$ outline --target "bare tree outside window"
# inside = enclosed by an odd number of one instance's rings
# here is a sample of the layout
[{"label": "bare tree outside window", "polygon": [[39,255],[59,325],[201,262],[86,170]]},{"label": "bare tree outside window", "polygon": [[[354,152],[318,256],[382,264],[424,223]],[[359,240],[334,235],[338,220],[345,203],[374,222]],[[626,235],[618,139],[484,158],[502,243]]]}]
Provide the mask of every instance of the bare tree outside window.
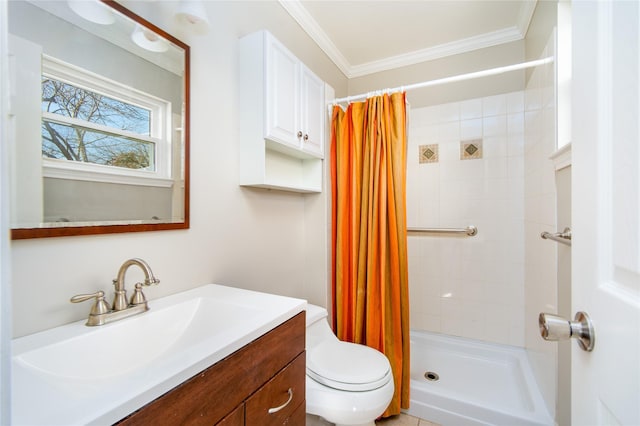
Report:
[{"label": "bare tree outside window", "polygon": [[155,170],[155,144],[144,140],[139,140],[129,134],[150,136],[151,114],[149,110],[53,79],[42,76],[42,111],[50,114],[43,115],[42,124],[42,153],[43,157],[134,169]]}]

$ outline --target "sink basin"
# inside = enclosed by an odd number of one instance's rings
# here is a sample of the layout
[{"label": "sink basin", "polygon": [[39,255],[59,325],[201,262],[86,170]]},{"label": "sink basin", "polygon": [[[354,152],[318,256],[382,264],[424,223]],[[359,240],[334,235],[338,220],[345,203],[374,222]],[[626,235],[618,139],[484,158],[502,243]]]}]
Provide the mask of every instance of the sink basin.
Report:
[{"label": "sink basin", "polygon": [[156,359],[164,356],[173,348],[180,350],[195,339],[223,331],[228,325],[248,321],[257,314],[258,310],[250,306],[244,306],[207,297],[195,297],[186,301],[158,309],[153,309],[137,317],[132,321],[121,321],[102,326],[98,329],[90,328],[76,336],[31,350],[15,357],[15,361],[43,373],[70,378],[85,380],[109,378],[138,369]]},{"label": "sink basin", "polygon": [[87,327],[84,320],[14,340],[12,347],[12,424],[112,424],[255,339],[303,310],[307,302],[302,300],[211,284],[164,298],[149,301],[150,311],[99,327]]}]

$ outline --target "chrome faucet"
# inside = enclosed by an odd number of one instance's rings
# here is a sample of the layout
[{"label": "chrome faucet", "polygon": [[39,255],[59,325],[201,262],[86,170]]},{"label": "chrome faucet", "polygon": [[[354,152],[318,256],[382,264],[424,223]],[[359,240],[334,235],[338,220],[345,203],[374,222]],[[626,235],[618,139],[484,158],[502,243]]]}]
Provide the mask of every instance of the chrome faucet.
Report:
[{"label": "chrome faucet", "polygon": [[[86,325],[91,326],[101,325],[144,312],[149,309],[146,299],[142,291],[142,285],[148,286],[161,282],[153,274],[150,267],[144,260],[137,258],[133,258],[125,261],[121,266],[118,272],[117,278],[112,281],[115,288],[115,295],[112,309],[105,300],[104,296],[104,292],[100,291],[92,294],[85,294],[73,296],[70,300],[73,304],[95,298],[96,301],[90,312]],[[136,283],[134,293],[129,302],[126,301],[125,276],[128,268],[133,265],[137,265],[142,269],[145,275],[144,283]]]}]

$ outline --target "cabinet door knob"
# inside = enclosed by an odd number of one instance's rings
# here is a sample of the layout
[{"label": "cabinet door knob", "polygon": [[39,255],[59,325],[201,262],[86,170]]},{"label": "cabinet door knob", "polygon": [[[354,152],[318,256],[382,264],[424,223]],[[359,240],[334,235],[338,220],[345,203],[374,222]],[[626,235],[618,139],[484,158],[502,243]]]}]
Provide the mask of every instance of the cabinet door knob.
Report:
[{"label": "cabinet door knob", "polygon": [[302,131],[298,131],[297,133],[297,137],[300,138],[301,138],[303,134],[302,135]]},{"label": "cabinet door knob", "polygon": [[283,404],[279,406],[267,409],[269,414],[273,414],[283,409],[284,408],[292,401],[293,397],[293,392],[291,388],[288,389],[288,394],[289,396],[287,401]]},{"label": "cabinet door knob", "polygon": [[303,139],[304,139],[306,142],[309,138],[308,134],[305,134]]}]

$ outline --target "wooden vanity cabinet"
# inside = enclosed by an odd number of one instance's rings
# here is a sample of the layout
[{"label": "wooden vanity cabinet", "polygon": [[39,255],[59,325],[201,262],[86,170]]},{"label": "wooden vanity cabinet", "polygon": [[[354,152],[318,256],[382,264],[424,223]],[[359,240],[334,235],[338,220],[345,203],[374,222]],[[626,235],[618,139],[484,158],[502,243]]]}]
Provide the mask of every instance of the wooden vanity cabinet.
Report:
[{"label": "wooden vanity cabinet", "polygon": [[[122,426],[171,424],[176,425],[260,426],[281,425],[304,426],[305,422],[305,313],[302,312],[254,341],[163,395],[117,423]],[[267,410],[285,405],[281,409],[271,414]]]}]

